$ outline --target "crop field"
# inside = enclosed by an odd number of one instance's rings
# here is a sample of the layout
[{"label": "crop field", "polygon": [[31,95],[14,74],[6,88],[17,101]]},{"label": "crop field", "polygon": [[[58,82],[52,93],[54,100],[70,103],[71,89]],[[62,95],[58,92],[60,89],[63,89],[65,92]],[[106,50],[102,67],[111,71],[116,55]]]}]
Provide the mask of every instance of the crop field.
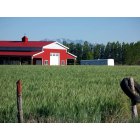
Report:
[{"label": "crop field", "polygon": [[[127,96],[123,92],[120,87],[120,82],[124,77],[128,77],[132,76],[140,84],[140,66],[116,66],[112,67],[106,66],[61,66],[57,67],[37,66],[18,66],[10,65],[4,66],[0,66],[0,123],[13,123],[17,122],[16,81],[21,79],[22,83],[22,93],[24,122],[27,123],[35,122],[50,123],[89,123],[96,122],[94,123],[128,122],[132,122],[131,117],[131,111],[130,107],[131,103]],[[140,112],[138,105],[138,113]]]}]

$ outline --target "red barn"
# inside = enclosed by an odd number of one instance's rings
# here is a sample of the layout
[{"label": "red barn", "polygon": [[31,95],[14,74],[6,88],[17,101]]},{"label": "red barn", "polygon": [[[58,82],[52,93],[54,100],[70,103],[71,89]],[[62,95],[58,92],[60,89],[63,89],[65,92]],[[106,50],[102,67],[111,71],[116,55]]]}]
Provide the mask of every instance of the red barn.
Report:
[{"label": "red barn", "polygon": [[72,54],[67,51],[69,48],[57,42],[49,41],[28,41],[28,39],[25,35],[22,39],[22,41],[0,41],[0,64],[25,64],[44,65],[67,65],[68,61],[69,60],[73,60],[74,63],[76,59],[76,56]]}]

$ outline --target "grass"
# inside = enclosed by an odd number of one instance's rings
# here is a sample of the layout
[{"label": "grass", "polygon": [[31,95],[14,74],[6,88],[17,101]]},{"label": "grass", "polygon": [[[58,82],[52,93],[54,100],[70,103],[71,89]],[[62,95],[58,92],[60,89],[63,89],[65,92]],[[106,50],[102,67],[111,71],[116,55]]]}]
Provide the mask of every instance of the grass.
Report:
[{"label": "grass", "polygon": [[0,106],[0,123],[6,122],[10,123],[17,122],[16,93],[16,81],[21,78],[22,82],[23,104],[24,122],[70,122],[74,123],[79,122],[83,123],[84,122],[89,123],[94,122],[98,123],[102,122],[132,122],[131,118],[130,105],[130,101],[122,91],[120,87],[120,82],[124,77],[128,77],[132,76],[136,81],[140,82],[139,72],[140,68],[139,66],[117,66],[113,67],[103,66],[67,66],[57,67],[35,66],[14,66],[0,66]]}]

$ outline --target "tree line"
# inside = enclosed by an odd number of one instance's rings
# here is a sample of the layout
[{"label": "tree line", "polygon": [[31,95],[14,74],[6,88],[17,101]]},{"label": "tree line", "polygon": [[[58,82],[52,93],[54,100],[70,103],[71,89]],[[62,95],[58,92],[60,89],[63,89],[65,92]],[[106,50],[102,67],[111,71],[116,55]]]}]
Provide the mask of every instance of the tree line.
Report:
[{"label": "tree line", "polygon": [[139,41],[135,43],[134,42],[130,43],[119,43],[118,41],[116,42],[109,42],[105,45],[103,44],[92,44],[86,41],[82,44],[76,43],[78,44],[63,42],[63,45],[67,45],[65,46],[69,47],[69,52],[77,56],[77,64],[80,64],[80,60],[84,60],[101,59],[107,59],[111,58],[114,59],[115,63],[115,64],[120,65],[140,65],[140,41]]}]

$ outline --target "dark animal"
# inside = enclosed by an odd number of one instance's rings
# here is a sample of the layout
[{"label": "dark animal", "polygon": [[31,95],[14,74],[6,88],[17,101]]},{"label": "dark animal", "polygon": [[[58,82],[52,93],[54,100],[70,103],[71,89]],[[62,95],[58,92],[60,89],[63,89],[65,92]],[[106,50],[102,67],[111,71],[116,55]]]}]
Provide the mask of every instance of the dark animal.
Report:
[{"label": "dark animal", "polygon": [[134,82],[134,86],[136,91],[139,95],[137,95],[133,94],[130,84],[130,78],[125,78],[121,81],[120,85],[125,94],[130,98],[132,102],[136,103],[140,103],[140,96],[139,97],[140,94],[140,86],[135,80]]}]

